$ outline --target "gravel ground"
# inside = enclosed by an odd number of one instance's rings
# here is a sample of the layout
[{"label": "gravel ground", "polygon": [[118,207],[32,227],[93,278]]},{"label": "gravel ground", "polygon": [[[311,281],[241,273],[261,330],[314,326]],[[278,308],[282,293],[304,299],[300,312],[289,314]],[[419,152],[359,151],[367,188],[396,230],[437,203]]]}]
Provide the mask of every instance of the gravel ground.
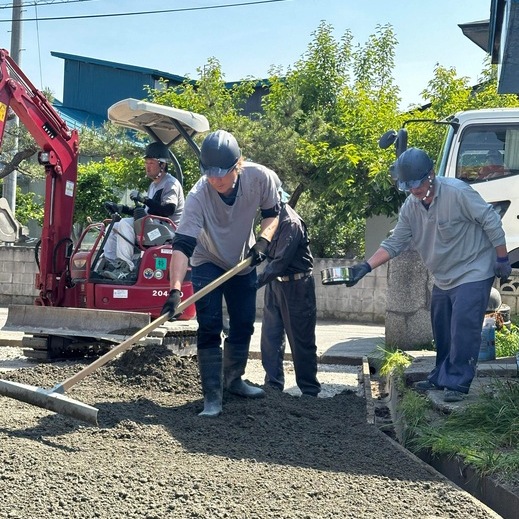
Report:
[{"label": "gravel ground", "polygon": [[[212,420],[196,416],[202,407],[198,369],[193,359],[175,357],[165,350],[151,346],[136,346],[70,389],[67,396],[99,408],[99,428],[87,426],[69,418],[0,395],[1,416],[0,421],[0,517],[26,519],[85,518],[199,518],[288,519],[363,518],[484,519],[497,515],[409,456],[366,422],[366,404],[354,391],[345,391],[330,398],[308,399],[269,390],[266,399],[251,401],[225,394],[223,416]],[[0,377],[50,389],[85,366],[80,363],[56,363],[6,371]],[[0,348],[3,368],[18,366],[15,348]]]}]

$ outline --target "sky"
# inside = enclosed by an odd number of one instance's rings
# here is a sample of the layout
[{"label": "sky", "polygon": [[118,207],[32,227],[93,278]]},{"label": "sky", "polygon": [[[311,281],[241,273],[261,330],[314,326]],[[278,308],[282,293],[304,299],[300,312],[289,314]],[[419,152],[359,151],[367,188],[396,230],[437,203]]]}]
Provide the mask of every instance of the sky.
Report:
[{"label": "sky", "polygon": [[[471,84],[476,84],[482,69],[486,53],[464,35],[457,24],[489,19],[491,0],[304,0],[218,0],[24,0],[20,65],[26,75],[38,89],[49,88],[57,99],[62,99],[64,68],[64,60],[50,55],[53,51],[154,69],[182,76],[198,77],[197,69],[202,68],[211,57],[220,62],[226,81],[236,81],[247,77],[266,78],[273,66],[286,70],[304,55],[320,22],[325,21],[333,26],[335,38],[340,39],[347,29],[352,32],[354,45],[364,45],[379,25],[391,24],[398,40],[393,76],[400,91],[402,109],[423,102],[420,93],[431,79],[436,65],[455,68],[459,76],[468,77]],[[12,2],[0,0],[0,48],[11,50]],[[91,17],[85,16],[124,13],[151,13],[125,16]],[[171,11],[152,14],[153,11]]]}]

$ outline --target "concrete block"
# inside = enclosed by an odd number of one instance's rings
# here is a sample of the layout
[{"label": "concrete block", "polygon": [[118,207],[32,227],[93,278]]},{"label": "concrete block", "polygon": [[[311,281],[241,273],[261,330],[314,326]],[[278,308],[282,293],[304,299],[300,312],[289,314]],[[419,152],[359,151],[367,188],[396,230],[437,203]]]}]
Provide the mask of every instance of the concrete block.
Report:
[{"label": "concrete block", "polygon": [[13,282],[13,274],[10,272],[0,272],[0,284],[8,284]]}]

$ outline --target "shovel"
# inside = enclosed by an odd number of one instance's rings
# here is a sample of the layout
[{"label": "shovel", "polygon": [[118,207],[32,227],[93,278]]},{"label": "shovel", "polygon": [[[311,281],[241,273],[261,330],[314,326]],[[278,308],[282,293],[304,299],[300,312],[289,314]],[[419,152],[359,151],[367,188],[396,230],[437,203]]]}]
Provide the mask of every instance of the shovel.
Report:
[{"label": "shovel", "polygon": [[[156,328],[164,323],[169,319],[169,315],[165,314],[160,316],[129,338],[116,346],[108,352],[63,382],[48,390],[38,387],[10,381],[0,380],[0,395],[6,396],[86,422],[94,426],[98,426],[97,417],[98,409],[68,397],[64,393],[97,369],[107,363],[120,353],[125,351]],[[188,298],[178,306],[177,311],[180,313],[210,292],[241,271],[250,266],[252,259],[247,258]]]}]

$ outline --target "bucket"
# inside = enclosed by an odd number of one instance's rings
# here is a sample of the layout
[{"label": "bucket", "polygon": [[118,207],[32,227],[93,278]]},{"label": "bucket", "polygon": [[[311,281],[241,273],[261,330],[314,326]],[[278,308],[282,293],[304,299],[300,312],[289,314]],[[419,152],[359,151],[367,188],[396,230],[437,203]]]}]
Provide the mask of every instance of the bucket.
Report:
[{"label": "bucket", "polygon": [[321,271],[321,280],[323,285],[330,285],[343,284],[349,281],[351,277],[350,267],[343,266],[341,267],[330,267],[325,269]]},{"label": "bucket", "polygon": [[485,317],[483,325],[481,335],[481,342],[479,354],[478,361],[484,361],[495,360],[496,356],[495,345],[495,336],[496,322],[494,318],[490,317]]}]

